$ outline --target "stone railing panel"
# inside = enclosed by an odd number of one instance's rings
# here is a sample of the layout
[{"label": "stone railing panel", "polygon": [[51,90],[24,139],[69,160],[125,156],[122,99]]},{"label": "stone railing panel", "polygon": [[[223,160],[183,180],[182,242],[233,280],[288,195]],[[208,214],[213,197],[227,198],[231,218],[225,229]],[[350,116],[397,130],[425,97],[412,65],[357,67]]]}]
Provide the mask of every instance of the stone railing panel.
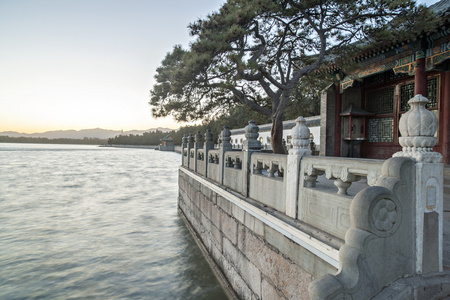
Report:
[{"label": "stone railing panel", "polygon": [[197,152],[197,158],[196,156],[197,162],[197,173],[202,174],[200,175],[206,176],[206,159],[208,158],[205,158],[204,151],[203,149],[198,149]]},{"label": "stone railing panel", "polygon": [[216,149],[214,150],[209,150],[208,154],[208,158],[205,158],[205,160],[208,159],[207,168],[207,177],[215,181],[220,183],[220,172],[221,172],[219,164],[220,156],[219,158],[220,152],[220,151]]},{"label": "stone railing panel", "polygon": [[243,157],[243,153],[240,151],[227,151],[225,154],[225,164],[223,181],[223,185],[237,191],[242,194],[247,193],[244,191],[243,178],[244,174],[242,166]]},{"label": "stone railing panel", "polygon": [[197,159],[196,158],[195,153],[195,149],[190,149],[189,154],[189,169],[193,171],[196,171],[196,167],[195,169]]},{"label": "stone railing panel", "polygon": [[[316,176],[325,174],[327,179],[336,181],[334,183],[338,188],[337,193],[339,194],[346,195],[348,187],[354,182],[359,181],[363,177],[367,177],[367,184],[370,186],[374,186],[381,174],[381,169],[383,160],[346,158],[324,157],[305,157],[302,162],[302,174],[305,176]],[[314,182],[307,180],[309,187],[315,187]],[[343,183],[350,184],[346,188],[338,186]]]},{"label": "stone railing panel", "polygon": [[303,199],[299,213],[298,218],[302,221],[343,240],[346,232],[350,226],[350,214],[349,214],[351,202],[353,197],[322,191],[315,189],[304,189],[301,195]]},{"label": "stone railing panel", "polygon": [[187,148],[183,148],[182,155],[183,156],[182,160],[183,166],[188,167],[189,163],[189,159],[188,150]]},{"label": "stone railing panel", "polygon": [[314,281],[309,287],[309,291],[311,299],[360,299],[370,299],[382,289],[396,279],[413,274],[415,269],[414,262],[415,249],[414,244],[415,240],[413,232],[414,228],[414,189],[410,189],[414,184],[415,173],[413,160],[406,158],[391,158],[385,162],[382,171],[383,173],[376,186],[369,187],[359,192],[353,200],[350,208],[351,226],[345,236],[345,243],[341,248],[339,254],[340,268],[336,275],[328,274]]},{"label": "stone railing panel", "polygon": [[[300,174],[301,174],[298,208],[298,219],[317,228],[335,236],[343,240],[346,232],[350,226],[350,206],[353,196],[348,195],[348,189],[354,182],[358,181],[363,177],[367,177],[367,184],[358,184],[362,190],[369,185],[374,185],[381,174],[382,165],[383,161],[379,160],[337,158],[331,157],[319,157],[310,156],[302,158]],[[331,180],[336,188],[327,182]],[[318,178],[321,180],[317,183]]]},{"label": "stone railing panel", "polygon": [[249,196],[253,199],[279,211],[285,213],[286,209],[286,189],[284,175],[287,163],[287,155],[263,153],[254,153],[251,157],[251,168]]}]

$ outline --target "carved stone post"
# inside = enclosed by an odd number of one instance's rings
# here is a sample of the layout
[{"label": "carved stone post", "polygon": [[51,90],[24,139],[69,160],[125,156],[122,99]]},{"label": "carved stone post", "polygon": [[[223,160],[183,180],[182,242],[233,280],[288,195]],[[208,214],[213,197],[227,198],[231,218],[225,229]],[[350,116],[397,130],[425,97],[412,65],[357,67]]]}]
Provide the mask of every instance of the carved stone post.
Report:
[{"label": "carved stone post", "polygon": [[243,178],[244,182],[243,183],[243,194],[248,197],[249,195],[249,186],[251,170],[251,157],[252,153],[261,151],[261,144],[258,139],[259,135],[259,127],[256,125],[254,120],[250,120],[248,125],[244,128],[245,134],[245,138],[246,138],[243,142],[243,158],[242,167],[245,172]]},{"label": "carved stone post", "polygon": [[[437,128],[437,118],[424,107],[429,100],[419,94],[408,101],[412,108],[400,118],[400,130],[402,137],[398,140],[404,149],[383,163],[381,174],[375,185],[360,191],[351,202],[350,209],[351,227],[346,231],[345,244],[339,249],[339,271],[336,275],[327,274],[311,283],[308,289],[312,300],[327,299],[386,299],[377,293],[399,278],[420,274],[442,272],[443,244],[443,173],[442,156],[431,149],[438,142],[434,135]],[[410,290],[421,295],[419,289],[424,290],[423,286],[418,289],[416,281],[412,281],[406,285],[402,286],[402,290]],[[395,294],[391,299],[404,299],[408,294]],[[424,295],[420,299],[429,298]],[[329,176],[336,177],[332,172]],[[448,278],[442,280],[448,283]],[[432,285],[436,283],[426,283]]]},{"label": "carved stone post", "polygon": [[401,135],[399,142],[402,147],[402,151],[394,154],[393,157],[407,157],[411,158],[415,161],[416,177],[415,199],[416,211],[416,273],[443,272],[443,173],[442,154],[433,151],[433,147],[437,142],[435,135],[437,129],[438,123],[437,117],[424,107],[429,102],[428,99],[419,94],[414,97],[409,102],[411,109],[400,118],[399,128]]},{"label": "carved stone post", "polygon": [[203,148],[203,139],[201,134],[199,133],[201,132],[197,132],[197,134],[195,136],[195,147],[196,149],[201,148]]},{"label": "carved stone post", "polygon": [[197,162],[198,158],[198,149],[204,148],[203,147],[203,141],[202,136],[199,131],[195,136],[194,143],[194,166],[192,166],[193,169],[196,173],[198,164]]},{"label": "carved stone post", "polygon": [[191,158],[191,149],[195,148],[194,147],[194,136],[192,134],[188,134],[190,135],[187,138],[187,167],[192,170],[193,170],[193,166],[191,166],[191,162],[190,164]]},{"label": "carved stone post", "polygon": [[182,139],[182,152],[181,150],[182,156],[182,162],[183,166],[188,167],[189,155],[188,157],[187,148],[187,144],[188,138],[186,134],[185,134]]},{"label": "carved stone post", "polygon": [[225,125],[221,133],[220,140],[221,141],[220,148],[219,160],[220,176],[219,181],[222,185],[223,183],[223,179],[225,163],[224,161],[225,159],[225,153],[232,150],[231,137],[231,132],[228,126],[226,125]]},{"label": "carved stone post", "polygon": [[309,140],[310,132],[309,128],[305,124],[306,120],[301,116],[296,119],[296,126],[292,130],[292,149],[290,149],[287,159],[286,189],[286,214],[293,218],[297,218],[297,205],[299,196],[298,192],[299,183],[304,181],[300,179],[301,174],[299,174],[301,160],[303,156],[307,155],[307,156],[311,155],[311,151],[308,147],[310,142]]},{"label": "carved stone post", "polygon": [[206,133],[205,134],[205,142],[203,148],[204,146],[204,159],[205,165],[204,163],[205,169],[205,176],[206,178],[208,174],[207,173],[209,161],[208,159],[209,155],[209,153],[208,153],[210,149],[214,149],[214,146],[213,135],[210,129],[207,129]]}]

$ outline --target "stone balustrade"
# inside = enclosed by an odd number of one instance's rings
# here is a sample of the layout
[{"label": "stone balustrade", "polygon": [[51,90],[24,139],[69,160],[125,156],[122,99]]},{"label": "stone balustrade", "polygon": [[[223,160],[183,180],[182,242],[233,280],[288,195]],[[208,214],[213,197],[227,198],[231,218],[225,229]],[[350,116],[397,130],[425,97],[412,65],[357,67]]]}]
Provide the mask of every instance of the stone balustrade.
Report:
[{"label": "stone balustrade", "polygon": [[[302,160],[300,175],[301,173],[300,184],[301,188],[299,193],[298,210],[297,218],[302,221],[322,230],[343,240],[346,232],[350,226],[350,207],[353,197],[361,190],[370,186],[374,186],[381,175],[383,160],[376,160],[345,158],[306,156]],[[351,193],[347,192],[350,186],[359,180],[358,186],[353,189]]]},{"label": "stone balustrade", "polygon": [[[299,258],[299,265],[310,274],[308,291],[311,299],[372,299],[384,288],[399,278],[424,274],[435,274],[443,271],[442,257],[443,191],[443,168],[440,154],[433,151],[436,119],[428,113],[424,106],[428,100],[419,95],[409,101],[413,109],[400,120],[402,151],[385,161],[377,160],[311,156],[310,133],[302,117],[298,118],[292,132],[292,143],[288,154],[274,154],[262,152],[258,136],[259,129],[252,120],[246,127],[242,150],[233,148],[230,142],[230,129],[225,126],[219,138],[219,148],[215,150],[212,136],[209,130],[205,135],[205,142],[199,133],[183,137],[182,150],[182,170],[185,186],[192,181],[201,182],[202,186],[194,184],[189,188],[184,187],[184,193],[193,192],[188,201],[197,201],[196,194],[201,191],[205,196],[201,198],[199,208],[206,217],[198,218],[198,212],[187,216],[201,232],[216,225],[218,230],[212,230],[210,236],[216,235],[219,229],[223,231],[219,244],[229,238],[230,242],[221,246],[225,257],[230,259],[230,264],[239,265],[232,253],[232,249],[249,250],[241,245],[246,239],[240,237],[244,225],[265,239],[263,244],[269,243],[278,250],[288,256],[290,247],[295,244],[303,255],[292,256],[294,260]],[[317,271],[311,266],[311,261],[326,268]],[[284,236],[287,243],[283,243],[284,238],[273,238],[276,231]],[[218,206],[227,214],[217,218]],[[249,256],[251,264],[257,264],[262,261]],[[251,287],[254,294],[259,296],[261,289]],[[211,242],[212,255],[219,252]],[[210,189],[214,189],[218,194],[213,198]],[[279,276],[281,270],[274,270],[274,277]],[[244,274],[245,280],[251,280],[252,275]],[[261,273],[270,268],[261,265]],[[183,204],[184,209],[189,212],[189,204]],[[254,218],[258,218],[260,226],[256,226]],[[206,221],[208,216],[216,222]],[[271,261],[272,257],[262,258]]]},{"label": "stone balustrade", "polygon": [[311,188],[316,186],[317,177],[324,174],[327,180],[334,180],[334,185],[338,188],[337,193],[341,195],[347,195],[347,191],[353,182],[357,182],[362,178],[366,178],[367,184],[371,186],[375,185],[377,180],[381,175],[381,168],[384,160],[364,159],[345,158],[325,157],[304,157],[302,164],[302,170],[301,172],[304,176],[304,187],[308,187]]},{"label": "stone balustrade", "polygon": [[195,171],[196,171],[196,162],[197,164],[196,150],[194,149],[190,149],[189,154],[189,169]]},{"label": "stone balustrade", "polygon": [[210,150],[208,153],[208,158],[206,166],[207,173],[207,177],[219,183],[220,181],[220,172],[221,170],[219,165],[220,159],[219,160],[220,150],[214,149],[216,150]]},{"label": "stone balustrade", "polygon": [[249,193],[249,197],[257,200],[264,205],[271,207],[283,213],[286,213],[286,190],[284,176],[287,164],[287,156],[281,154],[259,153],[254,153],[251,157],[251,167]]},{"label": "stone balustrade", "polygon": [[207,157],[205,157],[205,150],[203,149],[198,149],[197,152],[196,158],[197,172],[202,175],[205,176],[206,176],[206,169],[207,163],[206,165]]},{"label": "stone balustrade", "polygon": [[[213,137],[209,130],[205,135],[205,143],[200,133],[183,137],[183,165],[189,169],[260,203],[264,206],[270,207],[293,218],[298,219],[342,239],[349,226],[348,215],[351,198],[356,194],[355,190],[348,196],[348,191],[353,182],[361,181],[365,184],[359,184],[360,188],[374,185],[381,174],[382,160],[376,160],[324,157],[311,156],[310,143],[310,134],[303,117],[296,119],[297,125],[293,129],[292,143],[288,155],[265,153],[261,152],[261,146],[258,140],[258,128],[252,120],[245,129],[246,135],[243,145],[243,149],[233,149],[230,143],[230,131],[226,125],[219,138],[220,144],[218,149],[214,149]],[[327,182],[333,182],[335,190],[331,189]],[[322,222],[319,216],[326,214],[326,220]],[[316,183],[320,175],[323,181],[319,184]],[[330,193],[336,195],[330,198]]]},{"label": "stone balustrade", "polygon": [[226,151],[225,167],[227,168],[242,169],[242,163],[243,157],[242,152],[232,151],[228,151],[227,153]]},{"label": "stone balustrade", "polygon": [[225,164],[223,180],[223,185],[245,195],[246,191],[244,190],[243,179],[244,173],[242,168],[243,158],[243,153],[240,151],[227,151],[225,154]]},{"label": "stone balustrade", "polygon": [[252,175],[266,175],[271,178],[280,178],[284,177],[284,172],[286,168],[286,155],[275,154],[261,153],[253,154],[251,163],[252,167]]}]

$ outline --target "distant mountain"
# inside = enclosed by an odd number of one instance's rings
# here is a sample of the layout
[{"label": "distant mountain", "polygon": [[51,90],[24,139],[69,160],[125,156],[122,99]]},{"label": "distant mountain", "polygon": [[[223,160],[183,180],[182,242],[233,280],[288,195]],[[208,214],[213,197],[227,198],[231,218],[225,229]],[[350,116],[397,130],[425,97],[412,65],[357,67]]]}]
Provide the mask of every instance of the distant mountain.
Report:
[{"label": "distant mountain", "polygon": [[172,131],[172,129],[159,127],[146,130],[139,130],[123,131],[119,131],[96,128],[94,129],[72,130],[66,130],[48,131],[40,133],[34,133],[30,134],[11,131],[0,132],[0,136],[19,137],[40,137],[52,139],[59,138],[81,139],[85,138],[98,138],[103,139],[112,138],[118,135],[127,135],[131,134],[136,135],[140,135],[146,132],[160,130],[158,131],[167,132]]}]

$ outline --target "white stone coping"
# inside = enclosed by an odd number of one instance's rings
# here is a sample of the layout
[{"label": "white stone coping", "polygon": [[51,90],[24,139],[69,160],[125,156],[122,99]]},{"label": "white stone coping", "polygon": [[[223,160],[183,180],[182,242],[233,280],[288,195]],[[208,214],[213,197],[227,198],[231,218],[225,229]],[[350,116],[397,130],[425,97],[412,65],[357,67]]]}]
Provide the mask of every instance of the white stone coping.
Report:
[{"label": "white stone coping", "polygon": [[254,152],[251,156],[251,172],[252,176],[254,173],[253,171],[257,164],[257,163],[261,163],[262,167],[266,166],[270,169],[272,167],[272,163],[278,166],[278,170],[282,170],[285,171],[287,166],[287,155],[283,154],[264,153],[258,152]]},{"label": "white stone coping", "polygon": [[229,192],[203,178],[184,168],[180,167],[181,171],[193,178],[219,195],[225,198],[259,220],[295,242],[315,255],[319,257],[334,267],[339,269],[339,250],[336,249],[322,242],[310,235],[286,223],[266,212],[250,204]]},{"label": "white stone coping", "polygon": [[385,161],[386,160],[352,158],[315,156],[304,156],[302,159],[302,171],[309,175],[313,174],[315,170],[321,171],[325,173],[327,179],[340,179],[345,182],[348,181],[353,182],[352,177],[357,176],[366,176],[368,185],[370,186],[374,186],[381,175],[382,166]]}]

